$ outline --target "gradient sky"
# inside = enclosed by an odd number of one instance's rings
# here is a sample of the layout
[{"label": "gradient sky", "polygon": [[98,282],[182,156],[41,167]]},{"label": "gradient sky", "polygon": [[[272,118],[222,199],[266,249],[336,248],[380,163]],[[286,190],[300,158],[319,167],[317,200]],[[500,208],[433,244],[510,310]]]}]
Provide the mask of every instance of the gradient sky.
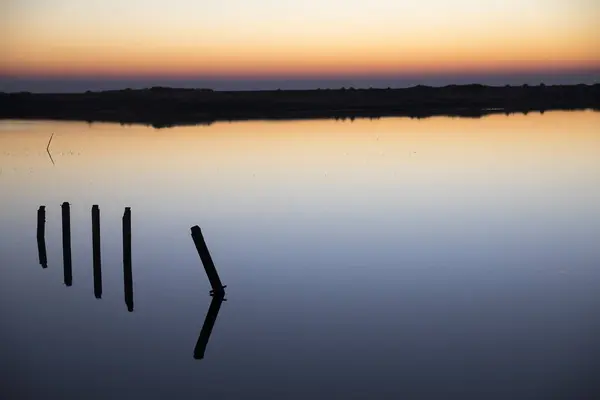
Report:
[{"label": "gradient sky", "polygon": [[460,0],[451,1],[437,0],[404,1],[394,0],[201,0],[85,0],[0,0],[0,75],[13,78],[86,77],[116,78],[157,76],[175,78],[196,77],[260,79],[359,76],[396,76],[422,74],[439,74],[523,73],[600,70],[600,0],[514,0],[492,1]]}]

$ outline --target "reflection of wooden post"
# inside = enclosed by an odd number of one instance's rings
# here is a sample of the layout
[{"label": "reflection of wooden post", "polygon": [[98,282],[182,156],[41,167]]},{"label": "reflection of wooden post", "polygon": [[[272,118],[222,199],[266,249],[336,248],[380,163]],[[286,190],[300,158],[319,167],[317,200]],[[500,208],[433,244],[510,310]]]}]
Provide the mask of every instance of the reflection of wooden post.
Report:
[{"label": "reflection of wooden post", "polygon": [[64,282],[66,286],[72,286],[72,269],[71,246],[70,216],[70,205],[68,202],[64,202],[61,207],[62,209],[62,229],[63,251],[63,262]]},{"label": "reflection of wooden post", "polygon": [[126,206],[123,218],[123,261],[124,283],[124,288],[125,302],[130,312],[134,310],[133,297],[133,289],[132,266],[131,241],[131,208]]},{"label": "reflection of wooden post", "polygon": [[202,234],[201,229],[197,226],[191,227],[191,234],[195,244],[197,250],[205,269],[207,275],[211,285],[215,294],[224,294],[224,288],[219,277]]},{"label": "reflection of wooden post", "polygon": [[96,298],[101,298],[102,294],[102,283],[101,260],[100,235],[100,211],[98,205],[93,205],[92,210],[92,222],[93,256],[93,264],[94,286],[94,293]]},{"label": "reflection of wooden post", "polygon": [[47,268],[47,257],[45,241],[45,206],[40,206],[38,210],[37,219],[37,239],[38,249],[39,263],[43,268]]},{"label": "reflection of wooden post", "polygon": [[208,342],[218,314],[219,310],[224,299],[222,294],[215,294],[211,302],[197,342],[194,351],[194,359],[203,359]]}]

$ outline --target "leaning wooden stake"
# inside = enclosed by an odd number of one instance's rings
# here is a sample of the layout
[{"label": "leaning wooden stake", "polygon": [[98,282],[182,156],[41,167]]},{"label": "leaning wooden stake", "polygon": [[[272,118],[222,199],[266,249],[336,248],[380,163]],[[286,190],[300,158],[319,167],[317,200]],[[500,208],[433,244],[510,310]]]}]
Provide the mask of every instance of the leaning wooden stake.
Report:
[{"label": "leaning wooden stake", "polygon": [[100,232],[100,211],[98,205],[94,205],[92,208],[92,228],[93,250],[93,265],[94,287],[94,293],[96,298],[101,298],[102,294],[102,282],[101,259]]},{"label": "leaning wooden stake", "polygon": [[37,219],[37,240],[38,248],[39,262],[42,268],[47,268],[47,257],[45,241],[45,206],[41,206],[38,210]]},{"label": "leaning wooden stake", "polygon": [[63,262],[64,282],[66,286],[72,286],[72,267],[71,244],[70,212],[70,205],[68,202],[64,202],[61,207],[62,209],[62,230],[63,252]]},{"label": "leaning wooden stake", "polygon": [[213,290],[211,291],[216,295],[220,295],[224,294],[224,288],[227,286],[223,286],[211,257],[199,226],[195,226],[191,228],[191,234],[200,257]]},{"label": "leaning wooden stake", "polygon": [[129,311],[132,312],[134,308],[133,297],[133,288],[132,265],[131,240],[131,208],[126,206],[123,218],[123,262],[124,284],[124,292],[125,302]]}]

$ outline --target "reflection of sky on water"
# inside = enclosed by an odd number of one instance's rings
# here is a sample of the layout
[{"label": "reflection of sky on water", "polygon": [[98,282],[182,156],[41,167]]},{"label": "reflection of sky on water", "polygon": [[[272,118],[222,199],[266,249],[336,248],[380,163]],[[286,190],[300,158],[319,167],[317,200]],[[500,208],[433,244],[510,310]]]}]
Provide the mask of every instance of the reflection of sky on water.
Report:
[{"label": "reflection of sky on water", "polygon": [[[221,394],[227,398],[339,396],[345,398],[443,396],[459,393],[464,397],[530,398],[537,393],[571,393],[590,379],[600,320],[597,316],[600,255],[600,158],[599,113],[551,113],[522,116],[494,116],[476,120],[437,118],[422,120],[401,119],[238,123],[156,130],[147,127],[59,122],[0,122],[0,312],[7,326],[0,335],[8,351],[0,366],[14,390],[76,399],[89,392],[105,399],[118,391],[147,396],[198,397]],[[188,231],[199,223],[228,291],[202,361],[193,360],[193,351],[210,303],[209,286]],[[122,215],[125,206],[131,206],[135,312],[128,313],[123,300]],[[93,295],[91,206],[98,203],[101,211],[103,296],[97,301]],[[73,287],[63,285],[60,203],[71,202]],[[35,235],[37,208],[45,204],[48,269],[40,268]],[[52,131],[54,167],[44,150]]]}]

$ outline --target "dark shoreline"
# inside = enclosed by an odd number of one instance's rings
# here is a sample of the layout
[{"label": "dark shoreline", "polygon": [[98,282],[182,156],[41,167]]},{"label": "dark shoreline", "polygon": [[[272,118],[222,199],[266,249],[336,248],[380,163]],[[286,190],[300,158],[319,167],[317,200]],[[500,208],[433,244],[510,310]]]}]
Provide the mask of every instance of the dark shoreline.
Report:
[{"label": "dark shoreline", "polygon": [[600,84],[589,85],[521,86],[487,86],[475,84],[438,87],[417,86],[404,89],[353,89],[288,91],[255,91],[223,92],[204,89],[181,89],[157,87],[146,89],[60,94],[0,93],[0,119],[45,119],[99,122],[137,123],[163,127],[179,125],[208,124],[219,121],[333,118],[375,118],[393,116],[420,118],[435,116],[448,116],[477,118],[488,114],[540,112],[555,110],[579,110],[592,109],[600,112]]}]

